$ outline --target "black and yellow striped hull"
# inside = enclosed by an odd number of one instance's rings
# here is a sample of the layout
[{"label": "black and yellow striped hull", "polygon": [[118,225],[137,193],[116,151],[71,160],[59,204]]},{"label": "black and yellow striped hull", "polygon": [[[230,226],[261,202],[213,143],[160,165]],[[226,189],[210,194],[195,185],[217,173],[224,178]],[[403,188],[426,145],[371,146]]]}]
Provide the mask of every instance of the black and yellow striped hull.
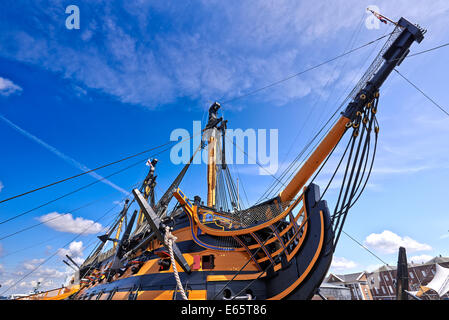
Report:
[{"label": "black and yellow striped hull", "polygon": [[[208,224],[203,224],[201,218],[201,209],[192,206],[180,190],[175,196],[184,207],[185,214],[176,217],[172,233],[178,238],[176,243],[192,270],[190,273],[183,272],[180,266],[176,267],[189,300],[245,298],[245,296],[260,300],[299,299],[311,299],[325,276],[332,259],[333,234],[328,209],[325,201],[319,201],[319,188],[312,184],[299,198],[279,215],[263,223],[247,228],[227,229],[218,224],[214,229]],[[104,300],[163,300],[182,299],[177,288],[172,266],[166,270],[161,270],[159,263],[166,251],[155,239],[148,247],[147,252],[151,252],[148,259],[140,266],[138,271],[127,270],[110,281],[103,280],[93,281],[85,285],[71,298],[75,299]],[[207,266],[197,258],[213,255],[213,264]],[[263,238],[262,234],[270,234],[269,238]]]}]

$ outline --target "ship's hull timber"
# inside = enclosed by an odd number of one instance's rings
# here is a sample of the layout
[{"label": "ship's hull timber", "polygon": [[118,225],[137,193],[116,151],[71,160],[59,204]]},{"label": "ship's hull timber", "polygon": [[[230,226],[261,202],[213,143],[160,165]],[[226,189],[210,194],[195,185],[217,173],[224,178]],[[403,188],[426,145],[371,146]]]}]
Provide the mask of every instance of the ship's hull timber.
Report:
[{"label": "ship's hull timber", "polygon": [[[175,218],[173,234],[178,238],[177,245],[183,256],[192,269],[191,273],[184,272],[178,267],[180,278],[189,300],[220,299],[230,299],[238,294],[239,298],[247,296],[257,300],[274,299],[310,299],[315,293],[327,272],[332,259],[333,236],[328,209],[325,201],[319,201],[319,186],[311,185],[291,206],[282,211],[281,215],[252,227],[227,229],[220,224],[215,224],[215,232],[224,236],[209,234],[202,229],[204,225],[196,222],[203,216],[200,212],[207,212],[189,204],[184,207],[186,213]],[[77,299],[122,299],[163,300],[182,299],[177,289],[172,266],[161,271],[160,261],[168,258],[167,250],[154,240],[149,246],[151,252],[137,272],[128,268],[121,276],[117,275],[107,283],[105,278],[90,282],[71,298]],[[177,197],[180,202],[189,200],[180,192]],[[261,235],[269,229],[272,233],[265,239]],[[214,257],[207,264],[203,257]],[[222,239],[231,239],[224,247]],[[105,266],[109,261],[103,261]]]},{"label": "ship's hull timber", "polygon": [[34,294],[28,296],[17,298],[17,300],[64,300],[78,292],[80,288],[79,284],[71,287],[65,288],[64,287],[51,290]]}]

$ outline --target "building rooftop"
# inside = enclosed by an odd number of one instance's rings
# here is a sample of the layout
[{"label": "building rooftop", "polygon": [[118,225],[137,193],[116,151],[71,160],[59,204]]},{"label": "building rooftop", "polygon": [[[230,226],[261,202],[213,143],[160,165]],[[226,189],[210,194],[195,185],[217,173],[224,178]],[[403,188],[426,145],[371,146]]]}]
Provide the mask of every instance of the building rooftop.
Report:
[{"label": "building rooftop", "polygon": [[437,256],[439,257],[434,257],[434,258],[424,263],[425,264],[434,264],[445,263],[449,262],[449,257],[445,257]]},{"label": "building rooftop", "polygon": [[327,281],[331,280],[333,276],[336,280],[338,280],[342,282],[347,283],[359,281],[359,280],[364,273],[365,275],[365,272],[360,272],[356,273],[342,275],[338,275],[334,274],[331,273],[327,279]]},{"label": "building rooftop", "polygon": [[[408,265],[409,269],[411,267],[416,267],[424,265],[429,265],[445,263],[449,263],[449,257],[447,257],[437,256],[424,263],[414,263],[411,261],[409,261]],[[365,272],[369,274],[373,273],[377,273],[385,271],[393,271],[397,269],[397,266],[384,265],[370,272]],[[348,275],[344,275],[342,276],[338,275],[339,278],[346,276],[350,276]]]},{"label": "building rooftop", "polygon": [[349,290],[350,290],[350,289],[342,285],[332,284],[327,282],[323,282],[320,286],[320,288],[338,289]]},{"label": "building rooftop", "polygon": [[[377,273],[385,271],[392,271],[396,270],[397,267],[395,266],[384,265],[371,272],[369,273]],[[408,264],[409,267],[412,265]]]}]

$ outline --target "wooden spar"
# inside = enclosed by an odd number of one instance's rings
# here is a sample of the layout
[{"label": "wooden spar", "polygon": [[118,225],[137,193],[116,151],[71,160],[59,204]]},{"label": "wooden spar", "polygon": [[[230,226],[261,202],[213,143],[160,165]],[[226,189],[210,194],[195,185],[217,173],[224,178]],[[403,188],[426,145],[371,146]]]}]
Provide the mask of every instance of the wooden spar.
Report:
[{"label": "wooden spar", "polygon": [[[117,230],[115,238],[117,240],[119,240],[119,239],[121,232],[122,225],[124,220],[124,216],[122,216],[122,218],[120,220]],[[113,242],[113,248],[115,249],[117,245],[117,244],[118,241],[117,242]]]},{"label": "wooden spar", "polygon": [[124,265],[122,261],[121,260],[125,252],[124,251],[124,244],[128,242],[129,237],[137,215],[137,210],[135,210],[132,215],[130,220],[118,245],[115,251],[115,253],[114,257],[112,261],[111,269],[116,270],[123,267]]},{"label": "wooden spar", "polygon": [[[142,210],[140,209],[137,222],[137,225],[141,225],[142,224],[144,220],[144,216]],[[146,185],[144,191],[144,197],[147,201],[148,200],[150,193],[150,189],[149,185]]]},{"label": "wooden spar", "polygon": [[[165,226],[148,203],[144,198],[138,189],[134,189],[133,193],[137,202],[142,210],[145,217],[152,230],[157,238],[161,244],[169,250],[168,245],[166,244],[164,239],[165,231],[160,230],[164,230]],[[172,245],[173,252],[175,259],[185,272],[190,273],[191,271],[190,267],[186,260],[183,256],[175,242]]]},{"label": "wooden spar", "polygon": [[207,173],[208,189],[207,206],[211,207],[215,207],[216,199],[216,178],[217,174],[216,169],[216,147],[217,143],[216,138],[216,128],[211,129],[211,134],[208,141],[208,164]]},{"label": "wooden spar", "polygon": [[208,189],[207,206],[211,207],[215,207],[216,201],[216,186],[217,170],[216,166],[217,162],[217,155],[216,151],[217,147],[217,125],[224,119],[218,118],[217,113],[220,107],[220,103],[216,102],[209,107],[209,116],[208,123],[204,131],[208,141],[208,158],[207,177]]},{"label": "wooden spar", "polygon": [[307,181],[318,168],[336,145],[338,143],[345,132],[346,126],[351,120],[343,116],[342,116],[327,135],[318,146],[287,186],[281,191],[280,195],[281,202],[287,202],[293,200],[296,195],[301,191]]},{"label": "wooden spar", "polygon": [[280,194],[280,198],[282,202],[292,200],[298,193],[340,140],[344,133],[346,128],[346,124],[353,120],[359,111],[363,109],[368,102],[378,97],[378,91],[384,82],[396,66],[400,65],[409,52],[410,47],[414,41],[421,43],[424,31],[403,18],[401,18],[396,25],[403,30],[394,41],[382,55],[383,63],[369,78],[362,89],[357,93],[353,101],[347,107],[342,116],[297,173],[294,177]]},{"label": "wooden spar", "polygon": [[[150,169],[143,183],[144,191],[144,197],[147,201],[148,200],[151,194],[154,196],[154,192],[152,193],[152,189],[154,188],[155,180],[154,171],[155,173],[155,167],[158,161],[157,159],[153,159],[153,160],[147,162],[147,165],[149,165]],[[137,220],[137,224],[138,226],[142,224],[144,220],[143,214],[141,209],[139,213]],[[154,197],[152,200],[152,205],[154,208]]]}]

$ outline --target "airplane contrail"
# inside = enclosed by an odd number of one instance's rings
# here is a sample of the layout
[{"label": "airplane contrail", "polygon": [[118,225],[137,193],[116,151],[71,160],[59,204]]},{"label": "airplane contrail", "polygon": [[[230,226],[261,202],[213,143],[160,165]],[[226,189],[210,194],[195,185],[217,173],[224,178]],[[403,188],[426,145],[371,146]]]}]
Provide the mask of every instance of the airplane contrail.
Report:
[{"label": "airplane contrail", "polygon": [[[70,157],[61,152],[54,147],[48,144],[37,137],[21,128],[0,114],[0,118],[11,127],[23,135],[36,142],[62,159],[66,162],[72,165],[85,172],[92,170],[81,163]],[[108,185],[124,194],[129,195],[129,192],[120,187],[108,180],[104,178],[100,175],[94,172],[90,172],[89,175],[102,182]]]}]

